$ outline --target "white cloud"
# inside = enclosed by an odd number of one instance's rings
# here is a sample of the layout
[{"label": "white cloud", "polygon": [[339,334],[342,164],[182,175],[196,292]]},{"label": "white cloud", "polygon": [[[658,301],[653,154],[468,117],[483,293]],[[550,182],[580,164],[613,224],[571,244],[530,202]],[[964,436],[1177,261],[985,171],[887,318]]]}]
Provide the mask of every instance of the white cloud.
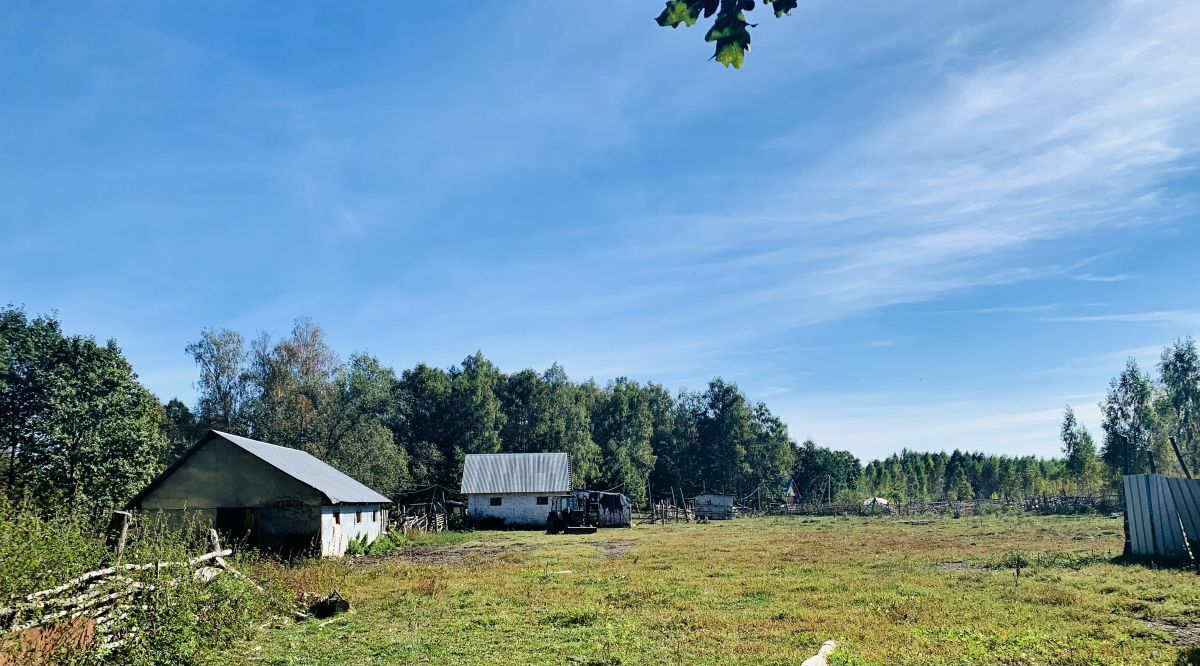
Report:
[{"label": "white cloud", "polygon": [[1108,322],[1131,323],[1159,323],[1177,326],[1200,326],[1200,310],[1161,310],[1157,311],[1135,312],[1094,315],[1051,317],[1043,319],[1044,321],[1059,322],[1094,323]]},{"label": "white cloud", "polygon": [[1138,275],[1129,273],[1118,273],[1120,274],[1104,275],[1085,274],[1072,276],[1072,280],[1076,281],[1104,283],[1119,282],[1136,279]]},{"label": "white cloud", "polygon": [[959,310],[938,311],[931,314],[1022,314],[1051,311],[1058,309],[1060,305],[1056,303],[1052,304],[1023,305],[1015,306],[1000,306]]}]

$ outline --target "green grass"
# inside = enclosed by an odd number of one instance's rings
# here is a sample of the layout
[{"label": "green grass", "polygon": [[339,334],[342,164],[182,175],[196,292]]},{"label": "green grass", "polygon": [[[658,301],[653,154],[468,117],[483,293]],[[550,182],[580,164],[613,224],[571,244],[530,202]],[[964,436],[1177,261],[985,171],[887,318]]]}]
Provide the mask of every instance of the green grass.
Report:
[{"label": "green grass", "polygon": [[[1186,624],[1200,620],[1200,578],[1194,572],[1114,562],[1123,542],[1121,521],[1102,517],[1006,517],[939,519],[923,525],[905,525],[891,518],[769,518],[611,530],[588,536],[549,536],[535,532],[483,532],[439,538],[440,545],[403,548],[400,556],[318,563],[276,572],[292,590],[325,593],[335,587],[356,606],[350,614],[327,621],[309,621],[266,628],[256,638],[204,656],[208,664],[798,664],[825,640],[838,639],[834,664],[1184,664],[1188,659],[1165,632],[1147,625],[1149,620]],[[1023,567],[1018,579],[1009,564],[1019,559]]]}]

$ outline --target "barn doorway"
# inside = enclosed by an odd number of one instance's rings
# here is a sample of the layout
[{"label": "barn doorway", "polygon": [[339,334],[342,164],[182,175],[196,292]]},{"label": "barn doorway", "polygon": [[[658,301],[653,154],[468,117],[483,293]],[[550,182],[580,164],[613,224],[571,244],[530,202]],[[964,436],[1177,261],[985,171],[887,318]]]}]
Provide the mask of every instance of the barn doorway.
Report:
[{"label": "barn doorway", "polygon": [[256,513],[254,509],[241,507],[234,508],[218,508],[216,514],[216,522],[215,527],[226,543],[239,543],[252,546],[257,544]]}]

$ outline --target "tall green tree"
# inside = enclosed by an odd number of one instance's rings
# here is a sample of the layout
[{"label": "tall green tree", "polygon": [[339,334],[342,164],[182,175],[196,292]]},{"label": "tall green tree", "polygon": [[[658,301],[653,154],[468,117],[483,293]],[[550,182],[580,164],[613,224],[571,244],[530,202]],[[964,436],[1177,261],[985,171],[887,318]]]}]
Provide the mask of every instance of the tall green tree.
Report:
[{"label": "tall green tree", "polygon": [[11,501],[21,497],[26,491],[30,458],[40,433],[45,432],[49,369],[53,364],[52,356],[64,337],[57,318],[46,316],[29,318],[22,309],[9,306],[0,310],[0,440],[5,450],[5,492]]},{"label": "tall green tree", "polygon": [[1060,432],[1060,437],[1063,447],[1066,472],[1073,483],[1081,490],[1091,492],[1098,480],[1098,459],[1093,439],[1087,428],[1078,422],[1072,408],[1068,405],[1064,412],[1064,417]]},{"label": "tall green tree", "polygon": [[644,502],[647,497],[647,482],[656,459],[650,443],[655,432],[649,392],[636,382],[623,377],[617,379],[605,389],[603,399],[596,405],[592,414],[593,436],[603,455],[605,475],[601,479],[602,484],[609,487],[623,487],[626,493],[637,502]]},{"label": "tall green tree", "polygon": [[[858,488],[863,474],[863,469],[860,461],[848,452],[819,447],[812,439],[807,439],[794,449],[794,465],[791,475],[799,500],[812,502],[827,499],[845,499],[854,494]],[[894,482],[887,485],[894,486]],[[894,492],[889,494],[896,496]]]},{"label": "tall green tree", "polygon": [[1104,419],[1102,425],[1105,435],[1102,457],[1113,469],[1125,474],[1139,473],[1147,470],[1151,459],[1151,447],[1154,430],[1153,401],[1153,391],[1150,379],[1141,370],[1135,360],[1131,358],[1120,375],[1112,380],[1106,398],[1100,405]]},{"label": "tall green tree", "polygon": [[[570,454],[572,462],[572,482],[577,487],[587,487],[601,478],[602,455],[600,447],[592,437],[591,411],[589,397],[581,388],[572,383],[561,366],[554,364],[543,373],[541,379],[544,390],[541,394],[543,401],[543,415],[538,435],[538,450],[543,451],[561,451]],[[651,404],[652,419],[656,414],[655,404]]]},{"label": "tall green tree", "polygon": [[542,450],[543,437],[547,427],[545,420],[548,415],[548,389],[537,372],[531,369],[526,369],[506,376],[500,386],[501,408],[505,416],[501,436],[504,451],[509,452],[536,452]]},{"label": "tall green tree", "polygon": [[297,319],[290,335],[274,343],[265,334],[254,341],[248,360],[248,367],[239,373],[245,383],[243,391],[246,399],[243,411],[251,436],[280,445],[306,450],[319,456],[327,444],[324,440],[330,427],[329,421],[339,416],[332,413],[335,400],[335,382],[341,369],[340,360],[326,342],[322,329],[308,319]]},{"label": "tall green tree", "polygon": [[179,457],[203,435],[204,431],[198,423],[194,415],[187,405],[177,398],[174,398],[164,406],[164,432],[167,442],[165,456],[161,463],[168,465]]},{"label": "tall green tree", "polygon": [[499,394],[503,381],[503,374],[480,352],[476,352],[450,371],[451,385],[450,414],[455,430],[453,468],[451,478],[456,480],[460,476],[466,453],[497,453],[502,451],[502,433],[505,421]]},{"label": "tall green tree", "polygon": [[248,396],[247,384],[243,366],[246,356],[245,346],[241,335],[229,329],[203,329],[198,340],[187,345],[185,349],[199,367],[200,376],[195,385],[198,392],[197,412],[198,420],[204,428],[211,428],[238,434],[247,434],[245,406]]},{"label": "tall green tree", "polygon": [[455,487],[459,480],[453,478],[453,463],[456,453],[456,432],[452,423],[451,406],[453,396],[452,379],[447,371],[424,364],[420,364],[402,373],[394,388],[395,415],[389,423],[397,441],[403,444],[408,452],[413,483],[419,486],[438,484]]},{"label": "tall green tree", "polygon": [[43,316],[30,321],[21,310],[10,308],[0,312],[0,368],[4,375],[0,385],[0,431],[14,435],[18,446],[9,460],[9,482],[6,489],[12,501],[28,496],[44,510],[64,508],[73,513],[99,514],[127,501],[159,470],[167,444],[162,428],[165,417],[161,405],[140,383],[114,340],[102,345],[87,336],[64,336],[56,319]]},{"label": "tall green tree", "polygon": [[1166,399],[1173,413],[1174,427],[1168,435],[1176,435],[1178,444],[1184,452],[1190,467],[1195,470],[1200,464],[1200,359],[1195,342],[1190,336],[1175,341],[1163,350],[1159,366]]},{"label": "tall green tree", "polygon": [[746,459],[747,450],[754,444],[754,434],[752,406],[736,385],[717,378],[711,381],[701,397],[703,408],[697,425],[698,441],[697,454],[700,461],[702,478],[708,491],[738,494],[752,491],[755,487],[747,487],[749,468]]}]

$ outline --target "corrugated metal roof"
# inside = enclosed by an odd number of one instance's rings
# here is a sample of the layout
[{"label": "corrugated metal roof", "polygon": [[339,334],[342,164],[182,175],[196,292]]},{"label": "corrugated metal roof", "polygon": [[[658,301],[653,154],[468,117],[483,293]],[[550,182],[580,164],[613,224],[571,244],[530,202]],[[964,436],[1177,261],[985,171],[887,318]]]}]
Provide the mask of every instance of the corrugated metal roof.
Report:
[{"label": "corrugated metal roof", "polygon": [[279,446],[214,430],[210,432],[237,446],[299,481],[317,490],[326,496],[331,504],[348,503],[390,503],[391,500],[324,462],[301,450]]},{"label": "corrugated metal roof", "polygon": [[466,456],[461,488],[464,494],[559,492],[571,491],[570,472],[570,459],[568,453],[520,453],[516,454],[470,454]]}]

